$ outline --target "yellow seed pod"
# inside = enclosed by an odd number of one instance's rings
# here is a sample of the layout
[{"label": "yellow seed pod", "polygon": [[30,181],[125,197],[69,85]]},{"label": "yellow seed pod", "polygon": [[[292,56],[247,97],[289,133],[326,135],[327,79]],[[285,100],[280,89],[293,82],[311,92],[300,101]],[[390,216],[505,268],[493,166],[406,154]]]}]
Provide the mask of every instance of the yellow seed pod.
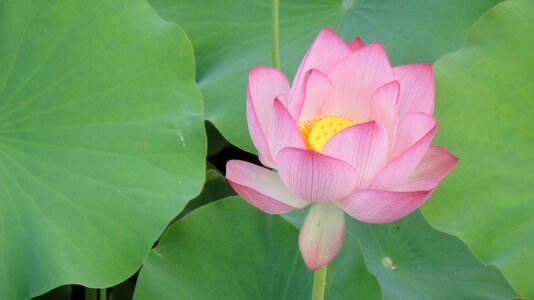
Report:
[{"label": "yellow seed pod", "polygon": [[328,117],[319,120],[314,123],[309,134],[308,139],[308,143],[312,149],[316,151],[321,152],[324,145],[333,135],[339,131],[343,130],[345,128],[355,124],[355,122],[345,118],[337,117]]}]

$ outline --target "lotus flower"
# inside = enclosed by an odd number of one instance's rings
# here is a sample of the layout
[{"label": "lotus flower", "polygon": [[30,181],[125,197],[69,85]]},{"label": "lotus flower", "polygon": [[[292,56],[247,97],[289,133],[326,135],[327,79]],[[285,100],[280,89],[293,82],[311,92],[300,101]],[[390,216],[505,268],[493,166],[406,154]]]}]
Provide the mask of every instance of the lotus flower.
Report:
[{"label": "lotus flower", "polygon": [[245,201],[269,214],[279,214],[311,205],[299,234],[299,247],[307,267],[312,271],[330,262],[340,250],[344,239],[345,213],[358,220],[371,223],[382,223],[397,220],[415,210],[429,198],[439,183],[457,163],[457,159],[445,149],[431,144],[437,125],[432,115],[434,106],[434,79],[431,65],[419,64],[391,67],[386,54],[380,43],[365,44],[359,39],[346,43],[329,29],[322,29],[306,54],[291,85],[281,71],[268,67],[255,67],[250,70],[248,83],[247,110],[248,127],[263,167],[235,159],[228,162],[226,176],[232,186]]}]

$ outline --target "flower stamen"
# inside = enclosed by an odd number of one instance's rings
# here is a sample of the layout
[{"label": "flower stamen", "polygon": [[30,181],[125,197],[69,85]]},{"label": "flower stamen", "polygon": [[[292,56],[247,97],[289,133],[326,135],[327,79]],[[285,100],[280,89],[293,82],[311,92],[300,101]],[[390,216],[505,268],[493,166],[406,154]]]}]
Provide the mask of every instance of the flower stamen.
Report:
[{"label": "flower stamen", "polygon": [[321,152],[326,142],[334,135],[338,132],[348,127],[357,123],[356,121],[345,118],[338,115],[329,115],[325,117],[315,117],[312,121],[308,120],[299,122],[298,126],[304,140],[308,149],[310,149]]}]

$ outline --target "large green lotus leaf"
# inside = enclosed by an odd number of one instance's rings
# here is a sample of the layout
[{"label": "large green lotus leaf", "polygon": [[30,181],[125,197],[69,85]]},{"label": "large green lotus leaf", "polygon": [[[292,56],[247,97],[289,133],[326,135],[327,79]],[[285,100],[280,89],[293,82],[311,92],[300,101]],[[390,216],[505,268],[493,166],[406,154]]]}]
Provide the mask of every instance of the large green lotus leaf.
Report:
[{"label": "large green lotus leaf", "polygon": [[[440,56],[463,46],[468,30],[476,19],[500,0],[453,0],[449,1],[429,0],[400,1],[396,0],[378,1],[374,0],[285,0],[280,2],[280,39],[282,68],[291,79],[305,52],[321,28],[330,27],[347,40],[360,36],[367,42],[382,41],[394,65],[421,62],[432,62]],[[245,121],[245,104],[248,68],[257,65],[271,65],[271,0],[250,1],[246,0],[149,0],[161,16],[182,26],[192,40],[197,58],[197,80],[205,101],[206,118],[212,122],[231,143],[250,152],[254,152]]]},{"label": "large green lotus leaf", "polygon": [[471,32],[466,47],[459,51],[443,57],[435,65],[437,85],[437,118],[440,123],[437,139],[439,143],[446,146],[461,159],[455,170],[423,209],[425,215],[438,229],[458,235],[486,263],[498,266],[515,289],[524,296],[534,298],[534,198],[532,190],[534,179],[534,105],[533,101],[534,89],[534,1],[523,0],[504,2],[488,12],[476,23]]},{"label": "large green lotus leaf", "polygon": [[182,218],[182,217],[201,206],[205,205],[211,202],[231,196],[236,195],[235,191],[233,189],[227,181],[222,173],[214,166],[207,162],[206,168],[205,181],[202,191],[197,197],[191,200],[177,217],[176,219]]},{"label": "large green lotus leaf", "polygon": [[[362,223],[346,215],[345,243],[339,255],[331,263],[336,266],[354,252],[347,253],[345,248],[360,243],[368,270],[378,279],[385,299],[396,299],[400,300],[409,299],[508,299],[516,294],[496,267],[482,264],[458,238],[434,229],[425,221],[420,212],[417,211],[398,221],[385,224],[374,224]],[[283,215],[287,220],[299,228],[306,214],[305,209]]]},{"label": "large green lotus leaf", "polygon": [[[142,268],[137,283],[134,299],[277,299],[310,299],[313,275],[305,266],[298,249],[298,230],[279,216],[267,215],[236,197],[230,197],[207,205],[197,209],[170,227],[150,254]],[[361,252],[355,243],[345,248],[343,258],[329,268],[326,299],[382,299],[377,280],[366,271]]]},{"label": "large green lotus leaf", "polygon": [[151,247],[168,223],[201,188],[204,178],[206,145],[200,96],[194,80],[194,61],[192,48],[185,34],[175,25],[164,21],[143,1],[113,1],[8,0],[0,2],[0,299],[30,298],[62,284],[78,283],[92,287],[110,286],[127,278],[138,269]]}]

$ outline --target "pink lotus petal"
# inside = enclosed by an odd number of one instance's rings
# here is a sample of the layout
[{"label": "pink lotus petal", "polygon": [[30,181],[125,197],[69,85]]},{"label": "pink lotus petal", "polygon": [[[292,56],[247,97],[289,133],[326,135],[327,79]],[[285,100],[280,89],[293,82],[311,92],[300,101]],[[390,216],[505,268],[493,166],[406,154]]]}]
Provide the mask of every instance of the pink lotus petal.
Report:
[{"label": "pink lotus petal", "polygon": [[273,116],[269,136],[269,147],[271,151],[271,155],[275,161],[280,149],[287,147],[294,147],[303,149],[307,149],[301,134],[295,121],[279,99],[275,99],[273,107]]},{"label": "pink lotus petal", "polygon": [[444,148],[436,145],[430,145],[420,162],[412,173],[403,181],[404,183],[417,182],[423,180],[431,180],[437,182],[441,181],[452,169],[457,163],[458,159]]},{"label": "pink lotus petal", "polygon": [[399,92],[399,84],[397,81],[393,81],[384,85],[375,91],[372,97],[371,113],[370,120],[374,120],[385,127],[388,136],[389,146],[394,147],[397,125],[397,116],[396,109]]},{"label": "pink lotus petal", "polygon": [[273,103],[275,98],[281,95],[287,95],[289,91],[290,87],[285,75],[278,70],[270,67],[260,67],[255,67],[249,70],[248,93],[247,103],[251,104],[253,107],[260,126],[264,133],[268,133],[272,114]]},{"label": "pink lotus petal", "polygon": [[382,223],[394,221],[403,217],[415,210],[429,198],[437,184],[435,183],[425,182],[419,186],[431,189],[412,191],[388,191],[368,189],[360,190],[355,192],[344,199],[339,203],[340,207],[352,217],[361,221],[372,223]]},{"label": "pink lotus petal", "polygon": [[322,154],[311,150],[306,150],[288,147],[283,149],[278,153],[277,164],[280,177],[289,190],[300,198],[310,202],[329,202],[341,199],[353,191],[355,184],[356,173],[353,167],[345,162]]},{"label": "pink lotus petal", "polygon": [[362,48],[365,46],[365,43],[358,37],[347,43],[348,46],[351,51],[353,52]]},{"label": "pink lotus petal", "polygon": [[326,74],[332,70],[337,63],[349,55],[350,55],[351,51],[345,42],[334,32],[328,28],[324,28],[320,32],[307,52],[295,76],[292,86],[288,101],[289,100],[290,105],[295,99],[299,99],[303,96],[298,94],[305,92],[301,85],[305,85],[305,74],[311,69],[317,69]]},{"label": "pink lotus petal", "polygon": [[306,120],[311,119],[315,116],[320,115],[320,109],[323,103],[328,100],[333,87],[332,83],[324,73],[316,69],[311,69],[305,74],[304,81],[300,88],[304,90],[300,93],[291,101],[288,109],[295,120]]},{"label": "pink lotus petal", "polygon": [[392,71],[386,54],[380,43],[372,43],[354,52],[338,64],[328,76],[334,85],[333,98],[326,102],[324,107],[325,111],[336,113],[340,113],[350,118],[361,120],[368,120],[370,113],[372,96],[376,89],[389,82],[394,80]]},{"label": "pink lotus petal", "polygon": [[236,191],[245,201],[267,213],[272,214],[280,214],[298,208],[303,208],[309,203],[298,198],[288,190],[280,180],[276,172],[267,169],[244,161],[236,160],[229,160],[226,166],[227,171],[226,176],[227,179]]},{"label": "pink lotus petal", "polygon": [[387,162],[388,154],[388,139],[387,134],[384,128],[373,121],[365,123],[351,126],[344,129],[336,134],[326,142],[322,150],[323,154],[337,158],[350,164],[356,169],[356,188],[362,188],[366,187],[370,184],[377,172],[383,168]]},{"label": "pink lotus petal", "polygon": [[315,204],[310,209],[307,214],[299,235],[299,247],[303,258],[308,268],[313,271],[329,263],[337,254],[341,248],[343,243],[345,226],[344,213],[340,208],[335,205],[329,204]]},{"label": "pink lotus petal", "polygon": [[428,191],[432,190],[436,188],[438,184],[438,182],[431,180],[427,180],[423,179],[423,180],[412,181],[408,182],[402,182],[394,187],[391,188],[390,191],[397,192],[405,192],[424,191]]},{"label": "pink lotus petal", "polygon": [[254,145],[258,152],[258,157],[262,164],[271,168],[275,168],[275,164],[270,152],[265,134],[262,129],[256,116],[257,115],[255,111],[252,103],[249,99],[251,98],[248,96],[246,110],[247,112],[247,121],[249,132],[251,136]]},{"label": "pink lotus petal", "polygon": [[371,184],[370,187],[378,189],[388,189],[400,183],[401,182],[412,173],[419,163],[427,150],[437,129],[437,125],[435,125],[422,137],[415,143],[398,156],[379,172]]},{"label": "pink lotus petal", "polygon": [[260,161],[265,165],[270,167],[274,167],[274,162],[269,150],[267,141],[272,113],[272,107],[274,99],[289,92],[289,84],[284,74],[274,68],[266,67],[256,67],[249,70],[249,74],[247,96],[247,122],[250,134],[254,145],[258,151]]},{"label": "pink lotus petal", "polygon": [[419,140],[424,136],[438,124],[433,117],[425,113],[418,112],[414,112],[405,117],[401,122],[398,127],[396,136],[395,140],[396,142],[390,154],[390,158],[395,158]]},{"label": "pink lotus petal", "polygon": [[422,112],[432,115],[434,107],[434,77],[431,64],[414,64],[412,65],[404,65],[393,68],[393,71],[395,79],[400,82],[400,95],[398,105],[398,116],[400,120],[412,112]]}]

